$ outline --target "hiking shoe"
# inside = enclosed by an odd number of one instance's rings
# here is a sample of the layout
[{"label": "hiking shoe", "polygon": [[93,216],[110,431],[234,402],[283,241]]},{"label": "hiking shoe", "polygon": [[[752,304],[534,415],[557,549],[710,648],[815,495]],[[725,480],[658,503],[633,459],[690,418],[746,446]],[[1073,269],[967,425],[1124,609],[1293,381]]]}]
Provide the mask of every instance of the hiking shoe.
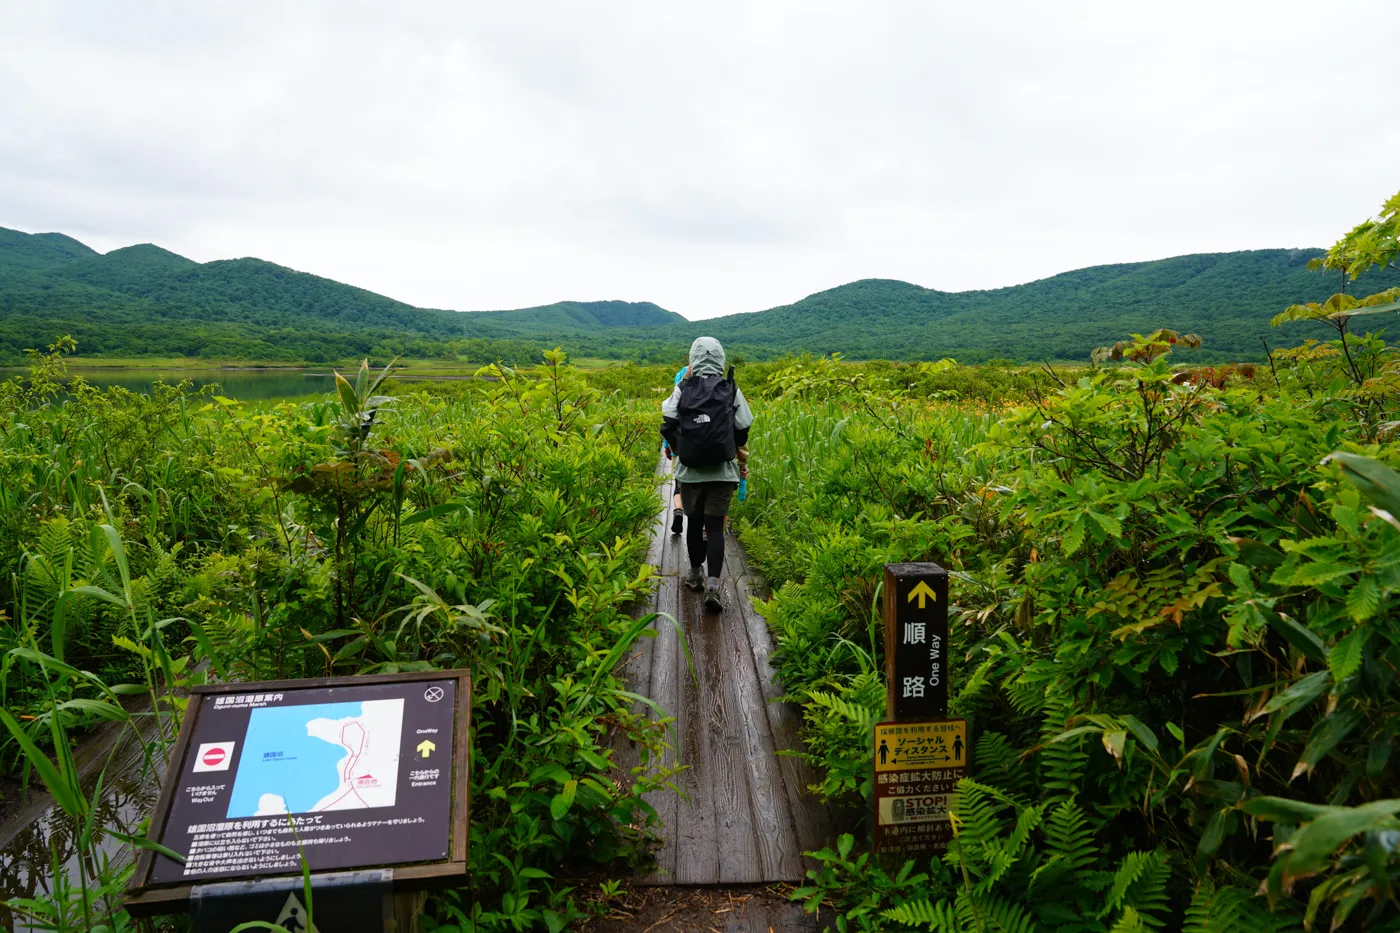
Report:
[{"label": "hiking shoe", "polygon": [[722,597],[721,588],[713,586],[707,586],[705,590],[704,601],[705,609],[710,612],[715,613],[720,613],[724,610],[724,605]]},{"label": "hiking shoe", "polygon": [[682,584],[688,588],[697,592],[702,591],[705,587],[705,578],[702,568],[692,568],[682,577]]},{"label": "hiking shoe", "polygon": [[683,510],[676,507],[673,511],[673,517],[671,527],[671,533],[674,535],[680,535],[683,531],[683,524],[684,514]]}]

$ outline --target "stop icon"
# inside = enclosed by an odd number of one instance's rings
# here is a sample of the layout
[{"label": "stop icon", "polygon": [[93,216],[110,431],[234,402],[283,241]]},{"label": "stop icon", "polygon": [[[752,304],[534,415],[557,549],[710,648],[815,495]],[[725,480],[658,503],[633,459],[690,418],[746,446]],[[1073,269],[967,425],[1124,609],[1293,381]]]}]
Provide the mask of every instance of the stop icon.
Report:
[{"label": "stop icon", "polygon": [[193,756],[192,772],[226,771],[230,768],[236,744],[234,741],[201,743]]}]

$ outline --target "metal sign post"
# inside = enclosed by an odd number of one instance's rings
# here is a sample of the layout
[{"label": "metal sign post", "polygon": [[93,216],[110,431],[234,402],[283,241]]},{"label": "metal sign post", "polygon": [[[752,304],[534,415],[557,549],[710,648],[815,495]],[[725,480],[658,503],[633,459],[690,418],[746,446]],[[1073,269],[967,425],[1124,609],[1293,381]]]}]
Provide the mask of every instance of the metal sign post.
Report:
[{"label": "metal sign post", "polygon": [[955,784],[966,776],[969,753],[966,720],[948,718],[948,573],[935,563],[904,563],[885,566],[884,605],[887,702],[887,721],[874,726],[874,809],[872,823],[872,847],[878,853],[910,857],[945,852],[953,835],[950,813],[956,802]]},{"label": "metal sign post", "polygon": [[[149,838],[181,859],[142,849],[124,906],[134,916],[190,911],[197,933],[223,933],[247,919],[278,922],[292,930],[309,918],[316,928],[374,931],[394,929],[394,898],[409,892],[463,882],[467,873],[470,677],[466,670],[201,686],[193,689],[150,825]],[[303,867],[310,872],[314,905],[301,904]],[[343,905],[358,905],[340,920]]]}]

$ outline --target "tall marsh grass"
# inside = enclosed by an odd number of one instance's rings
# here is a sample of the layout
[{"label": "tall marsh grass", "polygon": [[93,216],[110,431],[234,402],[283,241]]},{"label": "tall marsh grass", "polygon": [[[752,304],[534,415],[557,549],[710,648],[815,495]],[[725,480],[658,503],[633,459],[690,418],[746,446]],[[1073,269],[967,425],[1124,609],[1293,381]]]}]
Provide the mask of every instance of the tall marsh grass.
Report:
[{"label": "tall marsh grass", "polygon": [[[128,692],[153,696],[159,726],[150,754],[161,757],[184,709],[179,690],[205,676],[239,680],[469,667],[474,675],[471,857],[476,896],[472,903],[449,891],[429,904],[439,929],[563,928],[581,916],[570,885],[557,877],[560,864],[610,866],[638,857],[653,812],[643,795],[670,780],[658,766],[667,724],[633,712],[634,700],[614,674],[615,663],[652,624],[627,612],[653,584],[642,564],[654,512],[655,415],[651,404],[592,386],[557,353],[528,377],[502,368],[486,379],[428,391],[394,390],[367,369],[338,380],[334,396],[248,407],[186,385],[160,386],[145,394],[71,386],[63,404],[56,404],[63,346],[37,358],[30,377],[0,384],[0,647],[5,709],[0,768],[36,775],[75,824],[85,852],[103,832],[70,764],[72,742],[93,724],[128,716],[119,701]],[[125,870],[86,859],[79,877],[61,881],[52,896],[13,907],[56,928],[124,928],[130,920],[109,905]],[[615,730],[641,743],[643,764],[629,775],[615,775],[610,748]]]}]

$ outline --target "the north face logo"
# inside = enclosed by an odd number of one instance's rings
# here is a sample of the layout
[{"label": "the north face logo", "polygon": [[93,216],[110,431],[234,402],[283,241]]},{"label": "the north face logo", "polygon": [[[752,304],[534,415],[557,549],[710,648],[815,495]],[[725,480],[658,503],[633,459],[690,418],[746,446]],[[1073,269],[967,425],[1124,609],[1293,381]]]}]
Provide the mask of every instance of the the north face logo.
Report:
[{"label": "the north face logo", "polygon": [[693,423],[699,424],[710,423],[711,420],[708,414],[701,413],[693,419]]}]

